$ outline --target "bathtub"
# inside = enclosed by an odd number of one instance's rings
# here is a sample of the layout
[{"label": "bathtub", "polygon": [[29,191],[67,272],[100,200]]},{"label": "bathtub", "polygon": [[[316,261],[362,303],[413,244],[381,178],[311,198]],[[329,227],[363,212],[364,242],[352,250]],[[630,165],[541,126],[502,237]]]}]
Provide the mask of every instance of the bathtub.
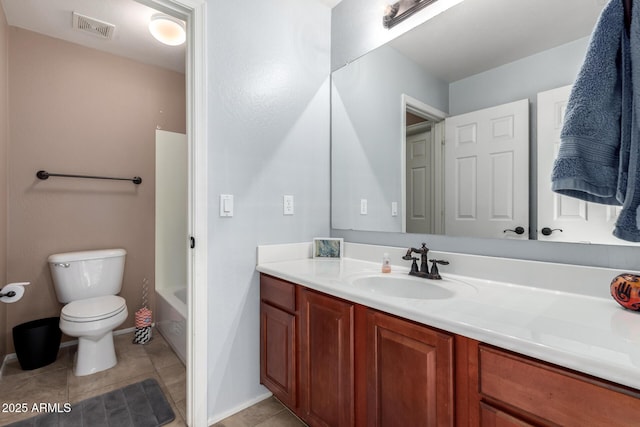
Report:
[{"label": "bathtub", "polygon": [[156,311],[156,328],[165,339],[184,364],[186,364],[186,329],[187,307],[186,303],[187,295],[187,290],[185,286],[181,288],[167,289],[156,289]]}]

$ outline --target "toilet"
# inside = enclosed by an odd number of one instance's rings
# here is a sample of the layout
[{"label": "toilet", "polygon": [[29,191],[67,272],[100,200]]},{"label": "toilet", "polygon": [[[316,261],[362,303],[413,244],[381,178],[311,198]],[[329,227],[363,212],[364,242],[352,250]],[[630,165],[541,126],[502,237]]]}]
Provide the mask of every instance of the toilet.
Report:
[{"label": "toilet", "polygon": [[107,249],[64,253],[49,255],[48,261],[58,301],[66,305],[61,310],[59,326],[62,332],[69,336],[78,338],[78,347],[74,362],[74,375],[85,376],[111,368],[117,364],[113,340],[112,331],[126,320],[128,315],[125,299],[116,295],[121,291],[126,253],[125,249]]}]

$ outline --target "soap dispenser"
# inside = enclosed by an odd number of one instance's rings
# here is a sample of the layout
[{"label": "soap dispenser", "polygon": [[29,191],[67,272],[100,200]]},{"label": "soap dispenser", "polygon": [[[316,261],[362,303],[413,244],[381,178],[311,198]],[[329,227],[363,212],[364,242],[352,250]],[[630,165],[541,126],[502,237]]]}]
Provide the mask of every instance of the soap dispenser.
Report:
[{"label": "soap dispenser", "polygon": [[389,255],[388,253],[384,253],[383,258],[381,272],[384,273],[389,273],[391,272],[391,268]]}]

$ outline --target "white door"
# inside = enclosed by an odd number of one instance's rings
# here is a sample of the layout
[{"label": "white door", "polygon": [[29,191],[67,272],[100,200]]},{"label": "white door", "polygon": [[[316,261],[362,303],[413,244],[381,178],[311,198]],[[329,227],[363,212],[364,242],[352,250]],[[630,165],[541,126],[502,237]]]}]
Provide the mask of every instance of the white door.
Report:
[{"label": "white door", "polygon": [[432,213],[433,201],[433,187],[434,181],[433,172],[433,140],[431,126],[426,131],[411,135],[407,135],[406,142],[406,160],[407,204],[406,233],[433,234],[433,217]]},{"label": "white door", "polygon": [[620,207],[590,203],[577,199],[560,195],[551,191],[551,175],[554,161],[559,150],[561,129],[571,86],[570,85],[538,93],[537,100],[538,107],[537,120],[537,164],[538,178],[537,187],[538,191],[537,200],[538,207],[537,212],[537,240],[592,243],[607,244],[633,244],[616,238],[612,234]]},{"label": "white door", "polygon": [[528,99],[518,101],[445,119],[445,231],[448,236],[463,236],[528,239],[529,215],[529,110]]}]

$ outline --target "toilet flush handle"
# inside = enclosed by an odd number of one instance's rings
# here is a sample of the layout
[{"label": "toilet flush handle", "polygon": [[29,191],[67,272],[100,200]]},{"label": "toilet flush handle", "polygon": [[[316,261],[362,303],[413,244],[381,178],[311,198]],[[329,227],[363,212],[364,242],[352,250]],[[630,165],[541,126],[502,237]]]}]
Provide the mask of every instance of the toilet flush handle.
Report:
[{"label": "toilet flush handle", "polygon": [[70,264],[68,263],[54,263],[53,266],[56,267],[69,268],[70,266]]}]

